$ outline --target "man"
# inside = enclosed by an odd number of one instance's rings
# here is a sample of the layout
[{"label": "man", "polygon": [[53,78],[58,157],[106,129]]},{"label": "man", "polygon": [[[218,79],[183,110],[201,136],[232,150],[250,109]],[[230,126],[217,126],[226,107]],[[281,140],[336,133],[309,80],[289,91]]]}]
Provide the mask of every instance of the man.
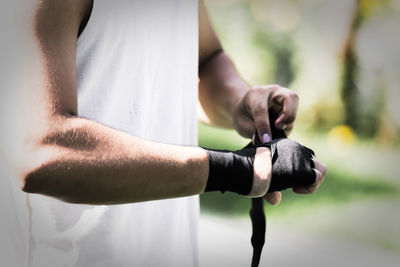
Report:
[{"label": "man", "polygon": [[[2,105],[7,108],[7,113],[2,115],[4,130],[1,137],[1,150],[11,174],[26,194],[10,185],[7,194],[14,200],[3,204],[9,208],[7,214],[16,221],[7,234],[14,249],[6,258],[16,266],[197,266],[197,247],[198,194],[210,189],[210,184],[220,191],[219,177],[211,175],[217,167],[224,172],[224,162],[213,161],[212,152],[196,147],[197,135],[196,103],[198,98],[210,123],[226,127],[234,127],[241,135],[251,138],[255,132],[264,143],[271,140],[270,123],[275,123],[277,128],[290,131],[296,116],[298,97],[291,91],[278,85],[250,87],[238,75],[230,59],[224,52],[207,16],[204,4],[185,0],[118,0],[33,0],[32,9],[25,9],[29,22],[21,22],[22,31],[31,39],[21,50],[29,55],[20,71],[21,83],[2,97]],[[242,162],[231,166],[246,171],[246,164],[250,162],[251,181],[239,181],[251,187],[242,194],[252,197],[265,195],[271,182],[271,153],[269,147],[259,147],[253,150],[255,155],[239,158]],[[326,172],[325,166],[313,157],[315,180],[311,185],[294,186],[295,193],[313,193],[320,185]],[[264,196],[269,203],[276,204],[281,200],[281,192],[273,192]],[[276,122],[269,122],[267,114],[271,111],[278,115]],[[224,159],[222,152],[215,152]]]}]

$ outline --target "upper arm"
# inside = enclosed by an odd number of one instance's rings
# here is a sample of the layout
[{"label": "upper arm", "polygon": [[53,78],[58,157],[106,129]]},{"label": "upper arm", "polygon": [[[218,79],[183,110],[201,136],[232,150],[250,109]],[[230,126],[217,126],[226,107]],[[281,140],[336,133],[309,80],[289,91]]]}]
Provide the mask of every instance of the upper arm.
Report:
[{"label": "upper arm", "polygon": [[41,73],[39,77],[40,81],[40,88],[43,98],[45,112],[50,114],[77,114],[77,99],[76,76],[76,44],[81,18],[82,20],[82,3],[88,1],[74,0],[43,0],[37,4],[37,8],[33,20],[33,25],[32,30],[38,49]]},{"label": "upper arm", "polygon": [[212,56],[217,52],[222,50],[222,47],[209,18],[207,14],[207,11],[203,1],[204,0],[200,0],[199,3],[199,65],[206,61],[210,56]]},{"label": "upper arm", "polygon": [[54,122],[54,118],[77,113],[77,107],[76,68],[75,64],[77,35],[82,14],[80,2],[87,2],[82,0],[31,0],[18,5],[15,18],[17,22],[9,32],[1,32],[4,38],[13,40],[12,48],[8,49],[7,61],[1,60],[1,69],[9,72],[5,80],[2,80],[2,85],[0,99],[0,153],[8,159],[10,164],[18,166],[22,165],[21,161],[27,159],[28,155],[35,155],[31,152],[38,145],[51,128],[62,126]]}]

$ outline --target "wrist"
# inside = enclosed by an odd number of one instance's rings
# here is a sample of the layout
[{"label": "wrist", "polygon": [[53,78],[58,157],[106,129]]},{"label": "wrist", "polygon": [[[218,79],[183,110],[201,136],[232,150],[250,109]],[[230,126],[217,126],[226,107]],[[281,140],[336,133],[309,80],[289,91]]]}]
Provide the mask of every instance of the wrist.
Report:
[{"label": "wrist", "polygon": [[251,88],[248,84],[243,81],[241,82],[237,82],[232,86],[236,88],[234,89],[230,90],[235,92],[231,94],[231,98],[229,102],[229,113],[232,117],[233,118],[239,113],[237,112],[243,109],[244,98],[245,100],[246,95]]},{"label": "wrist", "polygon": [[205,192],[215,191],[219,191],[223,193],[226,191],[234,192],[243,195],[248,195],[251,191],[253,184],[253,180],[254,172],[253,165],[256,149],[254,148],[242,149],[244,150],[234,151],[210,150],[206,149],[209,159],[209,173]]}]

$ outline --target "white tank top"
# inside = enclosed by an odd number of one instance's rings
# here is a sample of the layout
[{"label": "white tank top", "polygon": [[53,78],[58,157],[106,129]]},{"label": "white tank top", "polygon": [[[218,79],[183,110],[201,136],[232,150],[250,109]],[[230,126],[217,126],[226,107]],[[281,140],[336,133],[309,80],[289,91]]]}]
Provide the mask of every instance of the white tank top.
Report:
[{"label": "white tank top", "polygon": [[[196,116],[198,64],[198,2],[190,0],[95,0],[89,22],[78,40],[77,51],[78,115],[143,138],[159,142],[182,145],[197,145],[197,120]],[[17,212],[14,219],[19,223],[13,227],[20,229],[20,236],[15,239],[26,245],[19,248],[19,266],[50,267],[80,266],[84,267],[155,266],[197,266],[197,226],[199,214],[198,196],[123,205],[102,206],[69,204],[42,195],[29,195],[25,198],[15,192],[19,208],[24,207],[24,212]]]}]

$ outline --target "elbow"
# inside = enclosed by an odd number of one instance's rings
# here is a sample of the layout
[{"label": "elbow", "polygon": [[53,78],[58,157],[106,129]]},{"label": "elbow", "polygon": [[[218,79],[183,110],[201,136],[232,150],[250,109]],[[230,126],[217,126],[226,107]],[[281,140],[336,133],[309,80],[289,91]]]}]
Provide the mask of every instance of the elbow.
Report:
[{"label": "elbow", "polygon": [[[38,194],[56,198],[60,200],[72,203],[75,203],[74,199],[67,192],[73,192],[70,186],[69,186],[61,181],[65,180],[70,177],[65,176],[68,175],[66,168],[60,166],[64,165],[59,160],[44,161],[39,167],[33,168],[21,176],[21,184],[20,188],[23,192],[33,194]],[[65,189],[66,190],[62,189],[63,185],[67,185]]]},{"label": "elbow", "polygon": [[[49,167],[50,159],[53,153],[40,148],[35,149],[28,149],[20,150],[17,157],[9,157],[5,160],[7,171],[14,180],[17,187],[23,191],[27,193],[36,193],[40,191],[42,181],[48,179],[50,175],[46,170],[48,165]],[[29,147],[27,145],[25,148]]]},{"label": "elbow", "polygon": [[75,119],[74,117],[70,118],[60,116],[45,124],[45,128],[40,128],[35,134],[27,133],[22,140],[15,141],[12,146],[14,153],[9,153],[8,159],[10,170],[16,179],[21,190],[27,193],[35,193],[48,194],[51,189],[59,184],[61,179],[59,176],[64,176],[69,173],[68,164],[63,164],[70,154],[79,151],[85,151],[92,150],[97,144],[97,138],[87,133],[85,121]]},{"label": "elbow", "polygon": [[18,163],[20,186],[23,191],[29,193],[35,193],[48,194],[51,188],[57,187],[61,181],[61,177],[71,174],[70,166],[71,162],[68,162],[67,158],[76,158],[76,153],[80,151],[91,151],[96,147],[98,142],[96,136],[89,135],[86,125],[81,121],[75,119],[69,120],[63,118],[57,122],[57,126],[53,126],[46,130],[40,137],[31,139],[29,143],[28,148],[23,151],[24,159]]},{"label": "elbow", "polygon": [[41,144],[38,144],[28,152],[24,154],[24,158],[18,165],[18,172],[16,177],[19,181],[19,185],[21,190],[27,193],[33,193],[48,194],[49,189],[57,182],[55,178],[57,178],[57,168],[60,164],[61,158],[65,154],[62,149]]},{"label": "elbow", "polygon": [[39,167],[29,172],[21,177],[21,190],[26,193],[33,194],[38,194],[58,199],[65,202],[72,203],[83,203],[81,199],[75,197],[74,193],[71,192],[79,191],[78,187],[73,188],[67,183],[61,181],[64,180],[64,181],[68,178],[64,174],[59,172],[61,170],[57,170],[57,166],[61,164],[57,162],[47,162],[43,164]]},{"label": "elbow", "polygon": [[[21,190],[27,193],[40,193],[42,194],[46,192],[46,187],[52,179],[51,174],[49,170],[49,165],[50,165],[47,161],[43,161],[34,167],[30,166],[30,167],[27,166],[24,171],[19,177],[20,187]],[[26,165],[31,165],[30,163]]]},{"label": "elbow", "polygon": [[27,173],[20,176],[20,189],[25,192],[28,193],[42,193],[43,189],[44,180],[47,175],[43,172],[42,168],[38,168],[34,169],[27,172]]}]

